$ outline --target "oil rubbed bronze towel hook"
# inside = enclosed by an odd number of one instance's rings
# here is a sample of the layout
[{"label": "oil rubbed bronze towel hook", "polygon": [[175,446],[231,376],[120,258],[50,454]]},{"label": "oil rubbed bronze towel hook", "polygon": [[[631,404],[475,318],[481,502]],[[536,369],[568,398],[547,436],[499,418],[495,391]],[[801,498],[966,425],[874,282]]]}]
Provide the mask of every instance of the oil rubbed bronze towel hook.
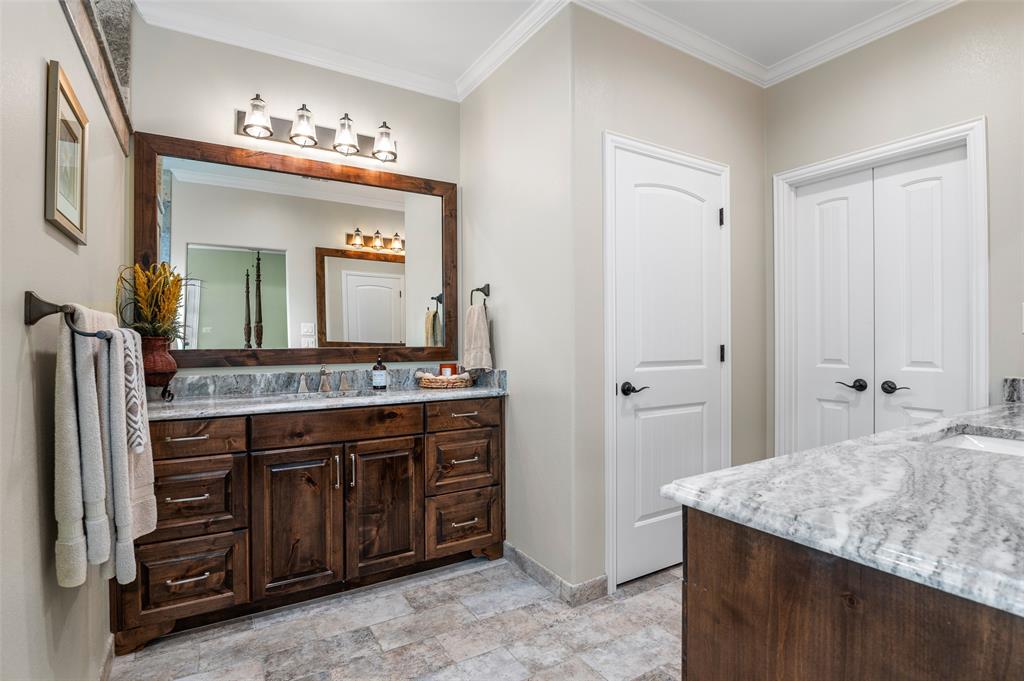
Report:
[{"label": "oil rubbed bronze towel hook", "polygon": [[481,287],[475,288],[471,290],[470,299],[470,304],[473,305],[473,293],[480,292],[484,297],[484,304],[486,307],[486,300],[490,295],[490,284],[488,283]]},{"label": "oil rubbed bronze towel hook", "polygon": [[45,317],[59,313],[63,314],[65,322],[73,333],[82,336],[110,340],[112,334],[108,331],[87,332],[77,328],[73,322],[74,307],[70,305],[58,305],[42,299],[33,291],[25,291],[25,325],[33,325]]}]

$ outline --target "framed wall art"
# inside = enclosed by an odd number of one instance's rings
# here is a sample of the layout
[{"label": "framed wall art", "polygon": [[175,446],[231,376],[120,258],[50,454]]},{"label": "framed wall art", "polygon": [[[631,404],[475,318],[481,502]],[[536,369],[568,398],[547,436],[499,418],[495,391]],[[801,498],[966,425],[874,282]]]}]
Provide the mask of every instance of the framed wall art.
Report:
[{"label": "framed wall art", "polygon": [[47,124],[45,172],[45,219],[63,231],[76,242],[86,245],[86,230],[85,199],[86,195],[88,119],[65,73],[57,61],[50,61],[48,69]]}]

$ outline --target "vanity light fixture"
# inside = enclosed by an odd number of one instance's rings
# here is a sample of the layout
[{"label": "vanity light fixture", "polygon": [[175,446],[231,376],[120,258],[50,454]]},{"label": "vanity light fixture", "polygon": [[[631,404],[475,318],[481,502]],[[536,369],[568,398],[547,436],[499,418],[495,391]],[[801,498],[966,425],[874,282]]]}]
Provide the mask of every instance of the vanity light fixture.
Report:
[{"label": "vanity light fixture", "polygon": [[379,230],[377,230],[374,235],[372,244],[374,249],[378,251],[384,249],[383,238]]},{"label": "vanity light fixture", "polygon": [[350,245],[357,249],[361,248],[365,245],[364,242],[361,230],[357,227],[352,237]]},{"label": "vanity light fixture", "polygon": [[335,136],[335,140],[333,146],[334,150],[346,156],[359,153],[359,149],[358,136],[354,129],[352,120],[346,112],[339,120],[339,126]]},{"label": "vanity light fixture", "polygon": [[391,250],[395,252],[401,252],[404,248],[404,244],[398,232],[396,232],[391,240]]},{"label": "vanity light fixture", "polygon": [[382,162],[393,162],[397,160],[397,151],[394,140],[392,138],[391,129],[384,120],[378,129],[374,144],[372,155],[378,160]]},{"label": "vanity light fixture", "polygon": [[296,112],[291,129],[290,138],[293,143],[301,147],[312,147],[317,145],[316,129],[312,112],[303,104]]},{"label": "vanity light fixture", "polygon": [[266,110],[266,103],[257,92],[254,98],[250,102],[250,107],[245,119],[243,126],[243,131],[248,135],[255,138],[266,138],[272,136],[273,132],[271,120]]}]

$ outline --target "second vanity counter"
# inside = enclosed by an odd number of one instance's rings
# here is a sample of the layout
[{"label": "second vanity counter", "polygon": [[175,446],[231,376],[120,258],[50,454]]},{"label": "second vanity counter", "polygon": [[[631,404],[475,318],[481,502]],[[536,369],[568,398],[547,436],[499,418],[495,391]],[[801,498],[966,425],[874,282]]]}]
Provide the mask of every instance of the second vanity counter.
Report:
[{"label": "second vanity counter", "polygon": [[662,495],[683,505],[824,552],[1024,617],[1024,456],[966,449],[939,442],[961,434],[1024,441],[1024,404],[1006,404],[932,422],[677,480],[662,487]]}]

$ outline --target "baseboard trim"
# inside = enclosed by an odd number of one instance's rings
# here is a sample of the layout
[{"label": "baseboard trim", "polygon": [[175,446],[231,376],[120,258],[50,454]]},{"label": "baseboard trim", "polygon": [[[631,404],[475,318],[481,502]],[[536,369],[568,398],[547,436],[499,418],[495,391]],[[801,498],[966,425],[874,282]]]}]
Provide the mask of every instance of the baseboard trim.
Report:
[{"label": "baseboard trim", "polygon": [[504,558],[520,569],[564,602],[573,607],[601,598],[607,594],[607,577],[603,575],[578,584],[570,583],[528,555],[506,541],[504,545]]},{"label": "baseboard trim", "polygon": [[108,639],[103,663],[100,670],[99,681],[108,681],[110,677],[115,654],[114,647],[114,638],[112,634]]}]

